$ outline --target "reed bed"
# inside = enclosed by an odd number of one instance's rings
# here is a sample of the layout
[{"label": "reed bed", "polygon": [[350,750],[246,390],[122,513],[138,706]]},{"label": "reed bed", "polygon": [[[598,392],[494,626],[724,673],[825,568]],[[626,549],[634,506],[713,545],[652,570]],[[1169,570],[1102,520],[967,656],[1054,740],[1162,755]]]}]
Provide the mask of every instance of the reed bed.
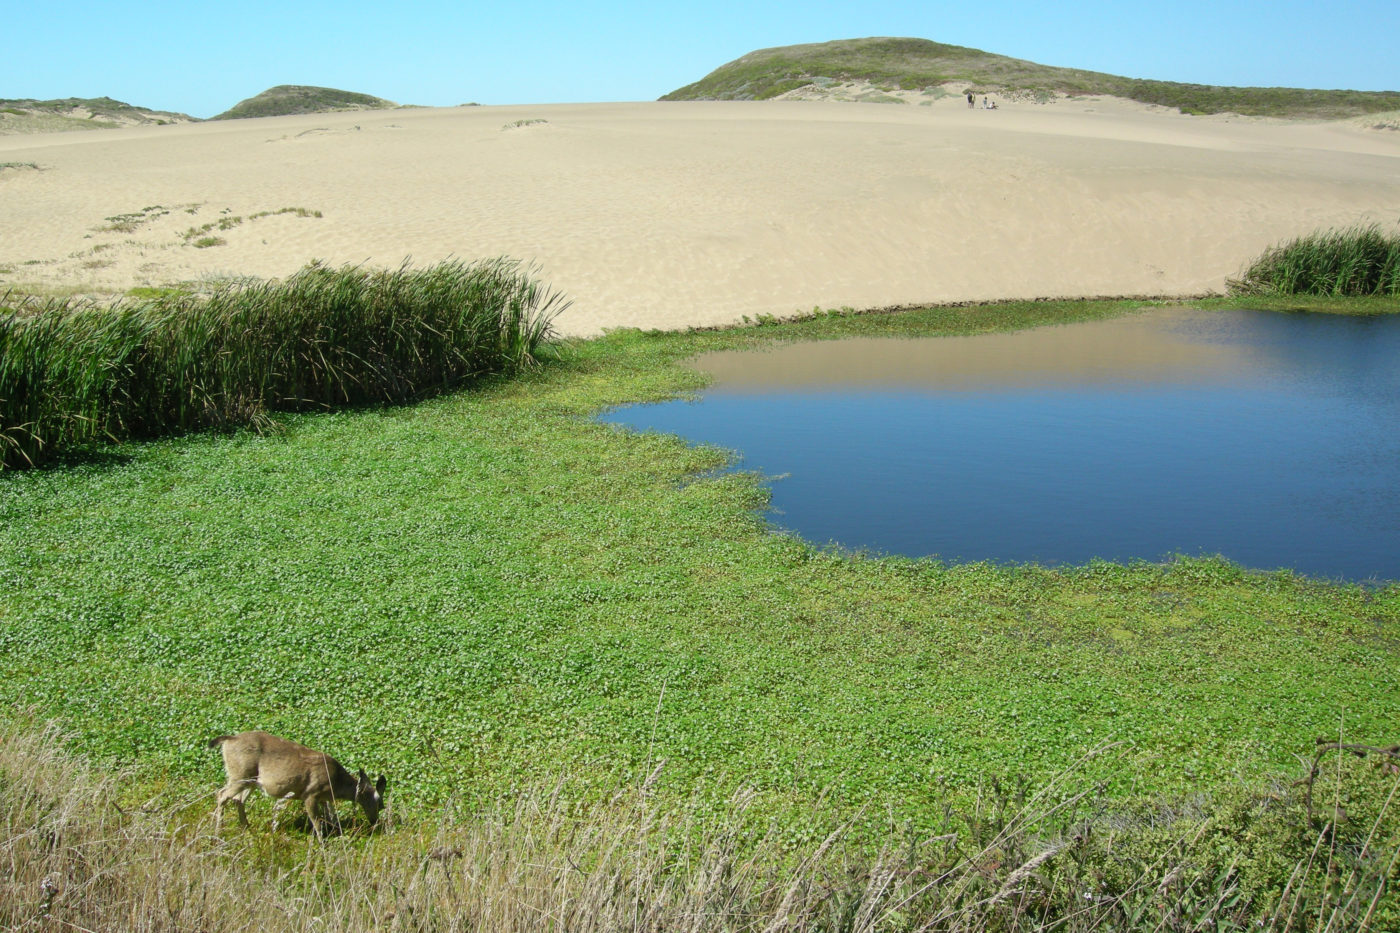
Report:
[{"label": "reed bed", "polygon": [[1400,296],[1400,232],[1387,233],[1373,223],[1337,230],[1319,231],[1270,248],[1247,268],[1240,277],[1229,282],[1230,291],[1235,295],[1265,296],[1312,295],[1333,297]]},{"label": "reed bed", "polygon": [[[213,829],[210,792],[134,803],[131,775],[102,769],[66,751],[59,731],[33,726],[6,729],[0,740],[0,928],[9,930],[240,931],[692,931],[979,931],[1200,930],[1350,931],[1395,929],[1397,841],[1391,804],[1395,780],[1370,784],[1362,806],[1348,756],[1321,755],[1306,793],[1283,789],[1219,811],[1157,809],[1133,815],[1100,812],[1092,790],[1067,789],[1072,774],[1035,792],[993,785],[962,814],[949,813],[949,832],[931,839],[903,839],[895,827],[883,847],[854,846],[839,824],[820,842],[788,850],[749,813],[750,792],[739,790],[718,822],[697,828],[683,807],[652,799],[652,779],[622,789],[612,800],[585,809],[546,789],[470,819],[390,819],[374,832],[348,822],[342,835],[320,839],[295,826],[267,829],[265,801],[254,808],[253,829]],[[1342,799],[1368,821],[1307,820],[1299,800],[1315,793],[1331,814]]]},{"label": "reed bed", "polygon": [[104,306],[66,300],[0,311],[0,466],[32,466],[79,447],[105,441],[146,438],[219,427],[269,428],[272,412],[408,401],[449,390],[486,375],[509,373],[535,365],[552,332],[551,320],[566,304],[560,295],[542,286],[516,262],[502,259],[470,264],[450,262],[419,270],[406,265],[390,272],[312,263],[285,281],[225,286],[206,296],[168,295]]}]

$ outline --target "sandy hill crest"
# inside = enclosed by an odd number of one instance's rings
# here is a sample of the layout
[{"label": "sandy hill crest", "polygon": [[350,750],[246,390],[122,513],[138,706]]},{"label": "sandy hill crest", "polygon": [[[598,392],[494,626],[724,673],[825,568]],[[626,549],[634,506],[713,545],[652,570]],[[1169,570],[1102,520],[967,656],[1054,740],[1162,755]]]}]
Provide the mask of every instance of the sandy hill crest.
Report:
[{"label": "sandy hill crest", "polygon": [[400,106],[394,102],[371,95],[315,86],[279,85],[240,102],[228,110],[211,118],[217,120],[349,111],[391,109]]},{"label": "sandy hill crest", "polygon": [[1050,99],[1063,96],[1110,96],[1177,109],[1186,114],[1236,113],[1247,116],[1320,119],[1343,119],[1400,109],[1400,92],[1211,86],[1137,79],[1086,70],[1049,66],[974,49],[914,38],[873,37],[756,50],[717,68],[706,77],[663,96],[661,100],[764,100],[782,98],[853,100],[871,102],[910,102],[910,95],[997,94],[1018,99]]}]

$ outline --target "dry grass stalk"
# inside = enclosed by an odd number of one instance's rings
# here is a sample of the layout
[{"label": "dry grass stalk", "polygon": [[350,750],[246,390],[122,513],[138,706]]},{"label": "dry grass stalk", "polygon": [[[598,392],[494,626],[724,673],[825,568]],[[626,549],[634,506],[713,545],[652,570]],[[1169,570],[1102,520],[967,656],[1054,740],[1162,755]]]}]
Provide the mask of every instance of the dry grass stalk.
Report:
[{"label": "dry grass stalk", "polygon": [[[1129,854],[1122,841],[1094,851],[1085,832],[1045,839],[1035,834],[1042,816],[1065,806],[1041,795],[1033,806],[986,812],[998,826],[979,839],[972,823],[957,835],[873,852],[850,843],[844,824],[807,852],[785,850],[773,832],[755,832],[752,791],[739,791],[718,826],[696,827],[682,809],[658,804],[634,788],[580,816],[556,788],[522,796],[513,806],[466,823],[400,820],[385,833],[352,832],[324,840],[301,830],[213,832],[212,792],[172,802],[131,804],[132,775],[96,768],[67,752],[55,727],[0,728],[0,930],[286,931],[735,931],[894,930],[981,931],[1198,930],[1248,922],[1270,930],[1377,930],[1395,914],[1395,899],[1380,885],[1344,876],[1336,843],[1320,839],[1316,856],[1341,883],[1337,898],[1303,898],[1312,869],[1300,861],[1292,885],[1277,905],[1244,903],[1235,864],[1220,870],[1191,860],[1200,833],[1184,835],[1135,863],[1141,868],[1115,891],[1102,893],[1084,869],[1096,851],[1120,862]],[[1394,872],[1400,847],[1377,834],[1378,822],[1366,838],[1384,879]]]}]

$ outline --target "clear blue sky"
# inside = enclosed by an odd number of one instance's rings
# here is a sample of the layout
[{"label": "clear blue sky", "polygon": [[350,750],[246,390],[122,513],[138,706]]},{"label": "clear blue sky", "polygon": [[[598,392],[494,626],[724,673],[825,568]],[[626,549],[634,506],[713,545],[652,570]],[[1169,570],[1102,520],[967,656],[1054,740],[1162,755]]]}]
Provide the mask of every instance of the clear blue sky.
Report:
[{"label": "clear blue sky", "polygon": [[310,84],[372,94],[403,103],[434,105],[652,100],[755,48],[868,36],[908,36],[967,46],[1051,65],[1083,68],[1128,76],[1211,84],[1400,90],[1400,0],[1186,0],[1158,6],[1127,1],[1072,3],[916,0],[830,3],[819,0],[719,0],[681,5],[604,0],[498,0],[490,4],[449,0],[263,2],[13,0],[4,12],[4,52],[0,59],[0,98],[113,97],[136,105],[208,117],[276,84]]}]

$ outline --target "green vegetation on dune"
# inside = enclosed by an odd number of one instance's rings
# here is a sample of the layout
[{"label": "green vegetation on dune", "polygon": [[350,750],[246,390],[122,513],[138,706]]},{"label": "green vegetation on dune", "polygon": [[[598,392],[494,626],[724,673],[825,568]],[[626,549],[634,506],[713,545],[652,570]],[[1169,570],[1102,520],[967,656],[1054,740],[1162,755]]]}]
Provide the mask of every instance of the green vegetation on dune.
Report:
[{"label": "green vegetation on dune", "polygon": [[89,98],[70,98],[43,100],[29,99],[8,99],[0,100],[0,107],[9,110],[31,110],[61,113],[76,109],[85,109],[97,114],[109,114],[145,112],[143,109],[109,97]]},{"label": "green vegetation on dune", "polygon": [[1400,103],[1400,92],[1374,92],[1338,89],[1310,89],[1267,87],[1235,87],[1134,80],[1122,92],[1100,91],[1145,103],[1174,107],[1187,114],[1237,113],[1246,116],[1327,119],[1332,120],[1393,111]]},{"label": "green vegetation on dune", "polygon": [[124,125],[139,124],[162,125],[172,123],[193,122],[195,118],[181,113],[154,110],[132,105],[107,97],[94,98],[69,98],[45,100],[27,99],[0,99],[0,132],[111,128]]},{"label": "green vegetation on dune", "polygon": [[1098,74],[1057,69],[968,48],[909,38],[867,38],[757,50],[719,68],[700,81],[665,95],[661,100],[718,99],[767,99],[807,84],[818,77],[846,80],[858,79],[893,88],[913,90],[949,82],[991,83],[1014,87],[1040,87],[1048,74],[1063,72],[1063,80],[1081,76],[1072,86],[1085,93]]},{"label": "green vegetation on dune", "polygon": [[343,111],[390,109],[399,106],[393,102],[366,94],[313,86],[281,85],[269,89],[253,97],[243,100],[228,110],[209,119],[221,120]]},{"label": "green vegetation on dune", "polygon": [[1015,93],[1103,94],[1174,107],[1190,113],[1232,112],[1260,116],[1340,118],[1393,110],[1400,106],[1400,92],[1372,92],[1278,88],[1232,88],[1140,80],[1091,71],[1047,66],[973,49],[910,38],[866,38],[757,50],[718,68],[703,79],[665,95],[661,100],[768,99],[823,79],[868,81],[883,88],[911,90],[935,87],[945,83],[961,83],[982,92],[995,89]]}]

